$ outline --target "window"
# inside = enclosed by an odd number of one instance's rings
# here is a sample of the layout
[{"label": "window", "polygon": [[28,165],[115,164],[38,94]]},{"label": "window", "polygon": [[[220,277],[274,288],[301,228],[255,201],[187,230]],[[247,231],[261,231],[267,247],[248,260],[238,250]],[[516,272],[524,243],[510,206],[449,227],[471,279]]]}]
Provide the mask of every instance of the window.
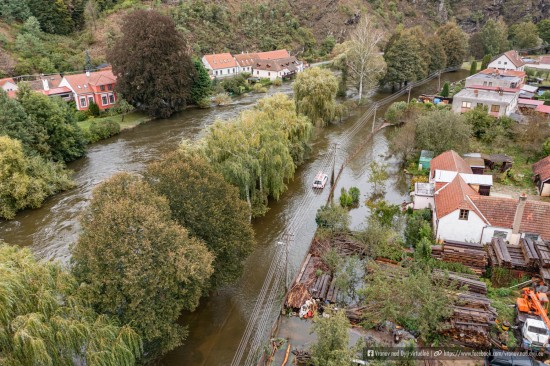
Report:
[{"label": "window", "polygon": [[218,71],[216,69],[215,74],[216,75],[218,75]]},{"label": "window", "polygon": [[493,84],[493,82],[489,82],[489,86],[492,86]]},{"label": "window", "polygon": [[471,108],[471,102],[463,101],[462,104],[462,108]]},{"label": "window", "polygon": [[507,61],[505,61],[504,64],[507,65]]},{"label": "window", "polygon": [[483,84],[483,86],[487,86],[487,81],[484,81]]},{"label": "window", "polygon": [[257,75],[259,75],[259,70],[257,70]]},{"label": "window", "polygon": [[268,76],[270,76],[270,72],[268,72]]},{"label": "window", "polygon": [[80,100],[80,105],[81,107],[85,107],[87,106],[86,99],[85,97],[81,97]]},{"label": "window", "polygon": [[102,104],[104,106],[108,104],[107,94],[106,96],[105,94],[101,96]]},{"label": "window", "polygon": [[113,85],[111,84],[109,84],[107,88],[109,91],[113,90]]},{"label": "window", "polygon": [[491,105],[491,112],[498,113],[500,110],[500,106],[498,105]]},{"label": "window", "polygon": [[109,104],[113,104],[115,103],[115,99],[114,94],[110,93],[112,94],[109,94]]},{"label": "window", "polygon": [[524,238],[528,238],[534,241],[535,241],[539,240],[539,234],[533,233],[525,233],[524,236]]},{"label": "window", "polygon": [[493,237],[504,239],[506,239],[507,236],[507,232],[503,231],[495,230],[493,234]]},{"label": "window", "polygon": [[469,210],[461,209],[460,208],[459,219],[462,220],[468,220]]},{"label": "window", "polygon": [[100,86],[100,91],[105,91],[105,86],[103,85]]}]

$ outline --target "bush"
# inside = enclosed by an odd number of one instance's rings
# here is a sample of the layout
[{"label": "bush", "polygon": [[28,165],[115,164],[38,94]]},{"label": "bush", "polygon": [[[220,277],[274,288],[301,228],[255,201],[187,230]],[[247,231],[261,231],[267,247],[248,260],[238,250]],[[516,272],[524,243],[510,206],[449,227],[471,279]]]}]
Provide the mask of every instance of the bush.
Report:
[{"label": "bush", "polygon": [[77,111],[76,113],[75,111],[75,116],[78,122],[80,122],[84,121],[88,119],[89,115],[87,111]]},{"label": "bush", "polygon": [[282,84],[283,83],[281,78],[277,77],[274,81],[273,79],[272,85],[277,86],[281,86]]},{"label": "bush", "polygon": [[210,108],[211,106],[211,100],[208,96],[207,98],[200,99],[197,103],[198,107],[202,109]]},{"label": "bush", "polygon": [[101,140],[106,139],[115,135],[119,134],[121,128],[119,123],[110,119],[107,119],[99,121],[92,121],[89,128],[89,133],[88,138],[90,143],[94,143]]},{"label": "bush", "polygon": [[340,205],[345,208],[354,207],[358,206],[359,203],[360,193],[359,189],[356,187],[350,187],[349,192],[344,188],[342,188],[341,192],[340,201]]},{"label": "bush", "polygon": [[99,107],[96,103],[92,101],[89,105],[88,111],[92,116],[96,117],[100,115],[100,111]]},{"label": "bush", "polygon": [[218,93],[220,94],[216,94],[213,99],[214,102],[217,106],[224,105],[231,103],[231,97],[226,93]]},{"label": "bush", "polygon": [[318,209],[316,216],[316,222],[318,226],[323,228],[327,228],[334,232],[342,231],[346,231],[348,228],[350,217],[347,211],[343,208],[339,206],[331,204],[331,205],[324,206]]},{"label": "bush", "polygon": [[256,83],[252,88],[252,90],[256,93],[267,93],[267,88],[260,83]]},{"label": "bush", "polygon": [[267,78],[260,78],[260,84],[265,85],[263,86],[268,86],[272,85],[272,83],[271,79]]}]

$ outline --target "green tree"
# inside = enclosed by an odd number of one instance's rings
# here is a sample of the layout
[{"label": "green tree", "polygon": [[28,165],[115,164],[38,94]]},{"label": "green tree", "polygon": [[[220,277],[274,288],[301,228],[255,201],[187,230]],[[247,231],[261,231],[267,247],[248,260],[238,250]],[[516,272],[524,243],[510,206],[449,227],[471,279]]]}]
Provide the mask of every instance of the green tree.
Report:
[{"label": "green tree", "polygon": [[449,97],[450,91],[450,86],[448,82],[445,82],[441,92],[440,95],[443,97]]},{"label": "green tree", "polygon": [[26,157],[21,142],[6,136],[0,136],[0,218],[10,219],[14,218],[16,212],[25,208],[38,208],[47,197],[61,191],[72,187],[72,182],[62,165],[46,161],[38,156]]},{"label": "green tree", "polygon": [[89,105],[88,111],[92,114],[91,115],[96,117],[100,115],[100,110],[98,105],[93,101],[91,101]]},{"label": "green tree", "polygon": [[428,208],[423,210],[416,210],[411,214],[407,216],[406,226],[404,232],[405,242],[408,246],[415,247],[418,242],[424,237],[429,237],[427,238],[432,239],[431,227],[430,228],[431,212]]},{"label": "green tree", "polygon": [[74,28],[74,23],[67,5],[63,0],[41,1],[43,0],[26,0],[32,13],[39,21],[43,30],[48,33],[63,34],[69,34]]},{"label": "green tree", "polygon": [[318,209],[315,220],[318,226],[322,228],[325,228],[333,232],[342,232],[347,231],[349,226],[350,220],[349,212],[344,208],[338,205],[332,204],[322,206],[322,207]]},{"label": "green tree", "polygon": [[448,150],[455,150],[461,152],[467,150],[472,131],[470,126],[466,122],[464,117],[448,110],[434,110],[427,114],[420,117],[417,122],[416,131],[416,141],[417,149],[424,149],[433,151],[437,155]]},{"label": "green tree", "polygon": [[311,347],[311,353],[314,366],[349,366],[354,353],[349,349],[349,330],[350,324],[344,310],[337,310],[331,311],[327,309],[330,317],[321,317],[315,316],[312,328],[312,332],[316,333],[317,341]]},{"label": "green tree", "polygon": [[429,64],[432,60],[427,53],[427,46],[422,39],[419,33],[410,29],[393,34],[386,46],[384,56],[387,66],[387,72],[383,82],[387,84],[402,86],[405,83],[419,80],[427,76]]},{"label": "green tree", "polygon": [[541,44],[541,38],[539,38],[539,34],[537,26],[531,22],[523,22],[512,25],[510,31],[510,37],[515,49],[524,49],[536,47]]},{"label": "green tree", "polygon": [[400,206],[391,204],[384,200],[379,200],[375,201],[369,200],[366,205],[371,209],[371,217],[385,227],[389,228],[393,226],[396,220],[400,213]]},{"label": "green tree", "polygon": [[508,40],[508,29],[506,25],[502,19],[497,20],[489,19],[483,27],[481,31],[481,39],[484,48],[485,54],[491,54],[496,55],[506,51],[509,47]]},{"label": "green tree", "polygon": [[374,193],[384,191],[385,186],[385,182],[389,177],[387,170],[387,164],[380,164],[376,161],[372,161],[369,165],[369,175],[368,182],[372,184]]},{"label": "green tree", "polygon": [[336,40],[332,34],[328,35],[327,35],[321,44],[321,56],[323,56],[331,53],[333,49],[336,44]]},{"label": "green tree", "polygon": [[403,257],[404,251],[400,241],[398,235],[393,228],[390,221],[389,225],[382,224],[378,217],[370,216],[366,223],[366,228],[356,234],[358,238],[363,245],[364,249],[364,254],[371,258],[385,258],[396,261],[401,261]]},{"label": "green tree", "polygon": [[490,62],[491,62],[492,56],[491,54],[487,54],[482,58],[481,70],[483,70],[487,69]]},{"label": "green tree", "polygon": [[537,23],[538,34],[541,39],[546,43],[550,43],[550,19],[544,19]]},{"label": "green tree", "polygon": [[200,60],[194,59],[194,66],[196,71],[194,76],[193,83],[191,89],[190,95],[190,99],[192,103],[197,104],[203,100],[210,97],[212,90],[212,84],[208,72]]},{"label": "green tree", "polygon": [[37,262],[28,249],[22,249],[4,244],[0,244],[0,305],[2,310],[0,320],[0,340],[2,344],[0,351],[0,360],[3,365],[71,365],[78,363],[94,366],[105,365],[134,365],[142,353],[140,337],[128,326],[119,326],[110,317],[96,314],[87,302],[80,297],[78,291],[78,283],[72,275],[58,265],[50,262]]},{"label": "green tree", "polygon": [[75,275],[82,284],[83,294],[98,312],[117,317],[122,324],[130,324],[142,338],[147,359],[151,359],[179,346],[187,335],[186,328],[177,322],[182,310],[195,310],[204,288],[213,270],[211,265],[213,257],[202,241],[189,237],[188,231],[172,220],[168,201],[159,195],[139,177],[121,173],[106,181],[94,190],[94,197],[81,220],[82,232],[73,250],[72,262]]},{"label": "green tree", "polygon": [[478,32],[474,33],[470,36],[468,41],[469,45],[469,54],[475,59],[482,59],[485,54],[485,50],[482,37],[481,32]]},{"label": "green tree", "polygon": [[443,45],[447,58],[447,66],[449,67],[460,66],[462,63],[466,54],[467,46],[467,36],[457,24],[453,22],[448,22],[437,29],[436,35],[443,40]]},{"label": "green tree", "polygon": [[306,116],[316,125],[323,126],[334,120],[336,113],[336,109],[337,103],[335,99],[338,88],[338,82],[335,76],[328,70],[315,67],[298,74],[293,86],[297,112]]},{"label": "green tree", "polygon": [[475,61],[472,61],[470,69],[470,75],[473,75],[477,73],[477,61],[473,60]]},{"label": "green tree", "polygon": [[77,123],[74,109],[60,98],[50,98],[45,95],[31,91],[27,86],[21,86],[17,94],[17,97],[32,123],[40,125],[45,129],[48,136],[47,143],[49,147],[49,154],[44,156],[46,158],[51,158],[56,161],[62,161],[67,162],[72,161],[84,155],[86,151],[86,141],[83,133]]},{"label": "green tree", "polygon": [[184,150],[164,156],[161,161],[151,164],[148,168],[146,174],[147,180],[158,193],[168,199],[174,220],[189,231],[190,235],[203,241],[211,252],[216,256],[213,263],[214,271],[210,281],[213,288],[233,282],[241,276],[243,268],[243,262],[252,251],[254,244],[254,234],[249,220],[250,214],[250,209],[239,197],[239,190],[226,182],[221,174],[213,171],[206,160],[196,154]]},{"label": "green tree", "polygon": [[432,36],[427,40],[428,46],[428,52],[430,60],[428,67],[428,73],[430,74],[436,71],[441,70],[445,68],[447,63],[447,57],[441,40],[437,36]]},{"label": "green tree", "polygon": [[28,5],[27,1],[22,1],[0,0],[0,17],[8,21],[15,20],[20,21],[24,21],[31,16],[31,12]]},{"label": "green tree", "polygon": [[153,10],[138,10],[128,14],[125,18],[121,29],[122,35],[107,53],[107,59],[112,64],[114,73],[117,77],[117,91],[123,94],[127,101],[137,108],[146,111],[152,116],[165,118],[184,108],[189,97],[196,71],[192,61],[187,52],[187,46],[181,34],[176,28],[172,18],[163,15]]},{"label": "green tree", "polygon": [[475,137],[479,139],[484,139],[485,135],[490,129],[494,127],[496,119],[487,113],[487,107],[478,106],[470,111],[464,114],[465,119],[468,124],[472,127],[472,132]]}]

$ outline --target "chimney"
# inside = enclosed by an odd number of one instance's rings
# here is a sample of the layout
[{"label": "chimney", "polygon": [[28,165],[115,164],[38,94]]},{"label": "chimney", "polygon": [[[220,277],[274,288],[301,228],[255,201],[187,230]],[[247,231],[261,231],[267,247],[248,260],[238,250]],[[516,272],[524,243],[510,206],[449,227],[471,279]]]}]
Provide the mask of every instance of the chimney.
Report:
[{"label": "chimney", "polygon": [[476,89],[474,89],[474,96],[477,97],[478,97],[478,90]]},{"label": "chimney", "polygon": [[522,193],[519,198],[518,204],[517,206],[513,224],[512,233],[515,234],[519,234],[520,227],[525,207],[526,200],[527,198],[525,193]]},{"label": "chimney", "polygon": [[90,77],[90,72],[88,69],[86,72],[86,76],[89,77]]},{"label": "chimney", "polygon": [[49,84],[48,80],[44,78],[43,80],[42,78],[43,89],[44,91],[48,91],[49,89]]}]

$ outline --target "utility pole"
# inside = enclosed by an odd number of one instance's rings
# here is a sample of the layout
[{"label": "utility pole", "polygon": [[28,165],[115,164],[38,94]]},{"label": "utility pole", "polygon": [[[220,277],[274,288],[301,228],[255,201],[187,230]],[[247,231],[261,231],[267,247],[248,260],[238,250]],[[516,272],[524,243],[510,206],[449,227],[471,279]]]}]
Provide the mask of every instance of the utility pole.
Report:
[{"label": "utility pole", "polygon": [[439,71],[438,74],[438,94],[441,90],[441,71]]},{"label": "utility pole", "polygon": [[408,97],[407,104],[411,103],[410,102],[411,91],[412,89],[410,85],[408,88]]},{"label": "utility pole", "polygon": [[376,115],[378,106],[379,105],[375,104],[374,109],[373,119],[372,128],[372,133],[374,133],[375,124],[376,120]]},{"label": "utility pole", "polygon": [[335,178],[335,164],[337,147],[337,143],[334,143],[332,149],[333,159],[331,179],[331,188],[334,184]]}]

